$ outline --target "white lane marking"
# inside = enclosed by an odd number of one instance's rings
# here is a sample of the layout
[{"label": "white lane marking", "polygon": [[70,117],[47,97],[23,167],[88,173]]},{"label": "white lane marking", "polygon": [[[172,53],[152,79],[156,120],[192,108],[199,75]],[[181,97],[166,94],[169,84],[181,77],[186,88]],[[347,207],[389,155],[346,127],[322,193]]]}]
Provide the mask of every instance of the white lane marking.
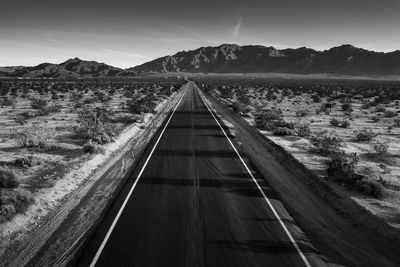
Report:
[{"label": "white lane marking", "polygon": [[187,91],[189,86],[189,82],[183,94],[179,100],[167,122],[164,127],[155,144],[145,162],[135,181],[130,190],[123,203],[116,216],[105,237],[97,252],[90,265],[90,267],[94,267],[96,264],[106,244],[122,213],[131,195],[146,167],[149,161],[163,134],[172,118],[181,101],[186,94]]},{"label": "white lane marking", "polygon": [[254,182],[264,198],[266,202],[272,211],[282,227],[289,238],[291,242],[302,259],[307,267],[311,267],[311,265],[301,250],[284,223],[277,212],[257,181],[246,164],[233,144],[229,138],[219,122],[214,115],[203,98],[202,93],[199,93],[200,97],[203,102],[217,123],[237,155]]}]

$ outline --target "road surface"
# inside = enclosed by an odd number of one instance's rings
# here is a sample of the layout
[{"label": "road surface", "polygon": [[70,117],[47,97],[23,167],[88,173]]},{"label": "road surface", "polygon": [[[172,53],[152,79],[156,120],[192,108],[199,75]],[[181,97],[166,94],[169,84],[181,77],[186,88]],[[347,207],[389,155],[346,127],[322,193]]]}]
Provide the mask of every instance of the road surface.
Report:
[{"label": "road surface", "polygon": [[135,170],[97,232],[87,246],[80,260],[79,266],[322,266],[326,264],[326,260],[312,245],[303,231],[296,224],[283,205],[257,172],[252,167],[229,131],[209,109],[193,82],[189,82],[185,87],[185,93],[165,123],[149,145]]}]

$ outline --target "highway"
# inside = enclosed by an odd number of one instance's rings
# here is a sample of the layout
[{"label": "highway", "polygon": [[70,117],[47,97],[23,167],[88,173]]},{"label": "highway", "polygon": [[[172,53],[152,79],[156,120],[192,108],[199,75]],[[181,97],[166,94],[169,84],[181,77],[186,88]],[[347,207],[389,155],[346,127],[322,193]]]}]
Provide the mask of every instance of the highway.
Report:
[{"label": "highway", "polygon": [[327,265],[325,259],[312,244],[259,173],[253,167],[232,135],[216,115],[212,113],[195,84],[190,82],[184,86],[184,94],[146,150],[121,193],[94,236],[87,246],[79,262],[79,266],[322,266]]}]

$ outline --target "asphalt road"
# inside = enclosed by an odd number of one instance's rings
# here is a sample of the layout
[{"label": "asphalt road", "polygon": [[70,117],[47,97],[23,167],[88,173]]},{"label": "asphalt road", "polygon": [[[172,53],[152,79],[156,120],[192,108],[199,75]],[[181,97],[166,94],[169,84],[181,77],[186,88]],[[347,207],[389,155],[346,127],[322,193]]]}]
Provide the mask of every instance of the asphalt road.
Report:
[{"label": "asphalt road", "polygon": [[86,248],[79,262],[79,266],[285,266],[321,266],[326,264],[326,260],[312,245],[307,237],[257,171],[253,169],[228,129],[215,117],[207,107],[194,84],[187,83],[186,92],[174,111],[150,144],[108,215]]}]

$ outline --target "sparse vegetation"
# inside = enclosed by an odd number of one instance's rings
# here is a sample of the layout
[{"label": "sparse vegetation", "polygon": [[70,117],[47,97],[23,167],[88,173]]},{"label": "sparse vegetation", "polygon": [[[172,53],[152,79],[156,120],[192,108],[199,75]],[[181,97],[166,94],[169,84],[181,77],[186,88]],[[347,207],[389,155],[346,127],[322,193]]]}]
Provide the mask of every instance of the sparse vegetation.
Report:
[{"label": "sparse vegetation", "polygon": [[314,141],[315,151],[322,154],[326,155],[333,154],[340,152],[340,149],[343,145],[343,140],[340,138],[334,133],[333,132],[329,133],[325,131],[322,131],[316,135],[313,141]]},{"label": "sparse vegetation", "polygon": [[355,140],[359,142],[366,142],[370,141],[377,136],[377,134],[371,130],[363,129],[362,130],[356,131],[354,132]]},{"label": "sparse vegetation", "polygon": [[19,181],[16,177],[14,173],[10,170],[4,169],[5,168],[0,168],[0,188],[13,188],[19,185]]},{"label": "sparse vegetation", "polygon": [[372,147],[376,153],[376,154],[381,155],[386,155],[389,147],[389,143],[384,141],[376,141],[376,142],[372,144]]},{"label": "sparse vegetation", "polygon": [[[259,78],[237,80],[201,80],[207,92],[224,102],[228,97],[231,102],[236,96],[245,94],[249,99],[254,125],[275,142],[291,151],[293,146],[300,150],[299,158],[304,159],[304,164],[317,161],[329,169],[331,179],[341,185],[345,184],[348,189],[357,191],[369,197],[385,198],[385,188],[396,190],[398,199],[400,195],[400,183],[394,181],[392,177],[400,174],[398,157],[393,152],[389,155],[387,142],[392,142],[390,149],[400,154],[398,145],[400,133],[400,120],[398,116],[400,104],[400,83],[396,82],[352,81],[328,81],[323,80],[313,81],[290,79],[286,80]],[[357,169],[370,164],[371,168],[366,174],[377,174],[373,166],[379,162],[385,162],[384,173],[379,173],[380,181],[371,176],[358,173]],[[283,137],[292,134],[302,137],[302,140]],[[356,161],[351,152],[361,153]],[[328,131],[335,126],[335,132]],[[315,152],[308,156],[307,151]],[[375,153],[366,152],[371,150]]]},{"label": "sparse vegetation", "polygon": [[82,147],[84,153],[95,154],[103,154],[105,153],[105,149],[101,146],[96,144],[89,141],[90,142],[85,143]]},{"label": "sparse vegetation", "polygon": [[[1,144],[0,155],[0,176],[0,223],[10,220],[18,213],[24,212],[33,201],[32,192],[40,189],[41,193],[53,190],[59,179],[64,179],[64,175],[74,167],[82,165],[90,158],[84,153],[106,153],[106,146],[98,145],[112,141],[128,124],[134,123],[143,128],[147,127],[142,122],[148,111],[154,112],[155,106],[179,89],[183,83],[179,78],[161,78],[142,79],[82,80],[55,80],[50,79],[38,80],[15,80],[1,81],[0,92],[0,111],[1,115],[0,140]],[[141,113],[133,115],[127,110],[126,101],[143,95],[144,99],[139,108]]]}]

